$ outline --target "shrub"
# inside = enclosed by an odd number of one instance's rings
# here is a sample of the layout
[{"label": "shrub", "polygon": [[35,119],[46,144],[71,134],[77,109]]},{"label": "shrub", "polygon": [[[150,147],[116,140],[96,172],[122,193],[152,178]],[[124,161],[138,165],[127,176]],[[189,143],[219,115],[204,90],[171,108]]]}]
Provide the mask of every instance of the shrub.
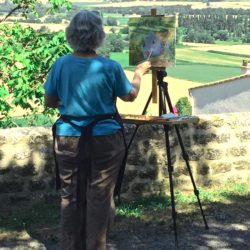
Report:
[{"label": "shrub", "polygon": [[188,115],[192,115],[192,107],[190,102],[187,97],[182,97],[177,101],[176,106],[177,110],[179,115],[181,116]]},{"label": "shrub", "polygon": [[112,17],[108,17],[107,20],[107,25],[110,26],[117,26],[118,24],[118,23],[117,19]]}]

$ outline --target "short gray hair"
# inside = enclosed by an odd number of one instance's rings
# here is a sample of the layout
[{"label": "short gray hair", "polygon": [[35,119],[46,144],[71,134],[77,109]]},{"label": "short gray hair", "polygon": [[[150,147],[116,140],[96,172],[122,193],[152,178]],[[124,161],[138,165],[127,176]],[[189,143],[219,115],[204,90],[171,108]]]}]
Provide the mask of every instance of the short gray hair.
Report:
[{"label": "short gray hair", "polygon": [[84,10],[77,13],[72,19],[69,25],[66,29],[66,37],[69,44],[71,48],[75,51],[85,51],[94,50],[101,46],[104,39],[105,35],[103,28],[102,20],[99,13],[95,11],[90,11]]}]

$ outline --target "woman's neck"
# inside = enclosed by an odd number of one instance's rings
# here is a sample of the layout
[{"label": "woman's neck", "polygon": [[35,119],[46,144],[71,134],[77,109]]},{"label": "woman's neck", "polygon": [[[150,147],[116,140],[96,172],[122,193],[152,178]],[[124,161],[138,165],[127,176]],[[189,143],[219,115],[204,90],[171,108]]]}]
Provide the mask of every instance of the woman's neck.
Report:
[{"label": "woman's neck", "polygon": [[80,50],[77,50],[73,52],[73,56],[74,55],[78,57],[96,57],[97,55],[95,51],[93,50],[88,50],[84,51]]}]

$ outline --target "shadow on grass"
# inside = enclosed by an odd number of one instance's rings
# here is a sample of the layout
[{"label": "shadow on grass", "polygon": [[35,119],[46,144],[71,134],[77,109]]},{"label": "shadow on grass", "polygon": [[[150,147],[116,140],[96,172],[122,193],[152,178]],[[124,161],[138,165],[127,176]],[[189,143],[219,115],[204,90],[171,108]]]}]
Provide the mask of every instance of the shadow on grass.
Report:
[{"label": "shadow on grass", "polygon": [[[249,231],[250,227],[250,196],[231,195],[222,202],[210,202],[206,201],[202,203],[210,229],[206,230],[204,224],[198,205],[194,202],[183,205],[177,201],[177,228],[179,244],[180,249],[250,249],[250,235]],[[118,215],[115,223],[109,234],[108,246],[110,250],[151,249],[174,249],[175,247],[173,227],[170,202],[169,197],[153,197],[132,203],[124,203],[118,207]],[[33,199],[31,204],[21,200],[16,200],[11,206],[7,203],[0,207],[0,246],[9,249],[58,249],[59,198],[55,195],[42,195]],[[121,215],[124,210],[130,217]],[[137,209],[138,214],[132,213]]]}]

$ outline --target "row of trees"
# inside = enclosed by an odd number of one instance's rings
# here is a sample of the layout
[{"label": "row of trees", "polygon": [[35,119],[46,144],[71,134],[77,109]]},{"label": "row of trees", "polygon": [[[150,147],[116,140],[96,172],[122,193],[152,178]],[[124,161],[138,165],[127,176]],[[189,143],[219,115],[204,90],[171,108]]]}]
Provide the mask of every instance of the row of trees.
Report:
[{"label": "row of trees", "polygon": [[230,40],[241,41],[244,43],[250,43],[250,19],[248,16],[236,15],[220,15],[179,15],[179,27],[182,28],[183,34],[183,40],[190,42],[199,42],[212,43],[216,40],[220,40],[225,41]]},{"label": "row of trees", "polygon": [[[214,43],[216,39],[224,41],[231,40],[246,43],[250,43],[250,10],[238,9],[209,8],[199,9],[192,9],[190,5],[177,5],[175,6],[161,6],[157,8],[158,14],[171,15],[178,13],[178,22],[179,26],[177,39],[181,41],[207,43]],[[146,15],[150,13],[151,7],[149,6],[139,6],[135,7],[116,9],[112,7],[98,9],[103,12],[118,13],[125,15],[128,14],[133,14]]]},{"label": "row of trees", "polygon": [[[239,15],[250,16],[250,9],[246,9],[238,8],[240,9],[230,8],[209,8],[197,9],[193,9],[191,4],[186,4],[188,5],[183,5],[161,6],[157,6],[157,12],[158,14],[167,15],[172,15],[176,13],[190,15]],[[148,15],[150,14],[152,7],[153,6],[133,6],[129,7],[124,7],[120,8],[112,7],[98,7],[98,10],[104,13],[117,13],[126,15],[127,14]]]}]

